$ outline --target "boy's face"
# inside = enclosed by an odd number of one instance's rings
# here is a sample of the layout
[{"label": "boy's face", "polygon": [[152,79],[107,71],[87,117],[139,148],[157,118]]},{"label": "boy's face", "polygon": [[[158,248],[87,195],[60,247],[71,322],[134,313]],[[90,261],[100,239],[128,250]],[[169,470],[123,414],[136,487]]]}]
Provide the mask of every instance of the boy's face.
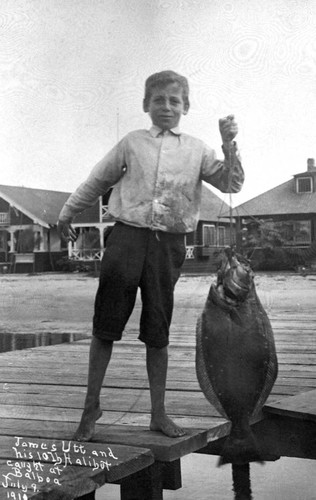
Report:
[{"label": "boy's face", "polygon": [[178,126],[181,116],[187,114],[189,106],[184,104],[182,87],[175,83],[171,83],[165,86],[152,89],[151,96],[148,105],[144,105],[144,111],[149,113],[152,123],[163,130],[166,130],[174,128]]}]

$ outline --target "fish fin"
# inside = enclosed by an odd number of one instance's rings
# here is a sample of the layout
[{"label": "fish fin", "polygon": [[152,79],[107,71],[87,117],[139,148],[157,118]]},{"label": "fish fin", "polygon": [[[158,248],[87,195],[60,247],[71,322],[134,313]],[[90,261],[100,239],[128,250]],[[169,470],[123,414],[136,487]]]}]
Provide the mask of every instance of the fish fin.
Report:
[{"label": "fish fin", "polygon": [[278,375],[278,362],[274,339],[273,332],[270,321],[264,310],[260,316],[263,324],[264,329],[266,332],[266,338],[268,345],[269,358],[267,368],[265,383],[255,407],[253,412],[253,416],[257,415],[261,410],[267,399],[270,394]]},{"label": "fish fin", "polygon": [[201,389],[205,397],[218,412],[221,415],[228,420],[228,417],[217,396],[210,381],[210,379],[207,373],[204,356],[202,342],[202,317],[200,316],[197,321],[196,336],[196,362],[195,362],[197,378]]},{"label": "fish fin", "polygon": [[219,467],[226,464],[236,464],[240,465],[252,462],[256,462],[264,464],[264,458],[260,449],[257,443],[254,435],[250,429],[245,436],[241,437],[236,437],[233,432],[228,436],[223,446],[220,458],[218,464]]}]

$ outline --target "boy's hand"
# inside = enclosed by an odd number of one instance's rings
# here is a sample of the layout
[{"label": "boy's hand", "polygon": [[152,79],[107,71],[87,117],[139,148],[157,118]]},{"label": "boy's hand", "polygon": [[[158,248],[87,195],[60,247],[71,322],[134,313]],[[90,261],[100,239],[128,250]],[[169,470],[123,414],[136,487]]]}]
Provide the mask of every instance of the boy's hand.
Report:
[{"label": "boy's hand", "polygon": [[219,120],[219,128],[222,138],[223,144],[231,143],[237,134],[238,132],[238,126],[235,120],[235,119],[234,115],[228,115],[227,117],[220,119]]},{"label": "boy's hand", "polygon": [[73,242],[77,240],[77,235],[74,229],[71,225],[70,222],[61,221],[59,220],[57,224],[57,230],[59,237],[63,240],[67,242],[71,241]]}]

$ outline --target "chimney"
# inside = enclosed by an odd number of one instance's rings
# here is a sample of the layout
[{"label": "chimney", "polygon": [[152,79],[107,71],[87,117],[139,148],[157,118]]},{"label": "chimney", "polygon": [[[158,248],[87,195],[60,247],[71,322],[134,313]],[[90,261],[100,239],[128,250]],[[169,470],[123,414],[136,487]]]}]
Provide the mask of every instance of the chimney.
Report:
[{"label": "chimney", "polygon": [[316,171],[315,160],[314,158],[308,158],[307,161],[307,171]]}]

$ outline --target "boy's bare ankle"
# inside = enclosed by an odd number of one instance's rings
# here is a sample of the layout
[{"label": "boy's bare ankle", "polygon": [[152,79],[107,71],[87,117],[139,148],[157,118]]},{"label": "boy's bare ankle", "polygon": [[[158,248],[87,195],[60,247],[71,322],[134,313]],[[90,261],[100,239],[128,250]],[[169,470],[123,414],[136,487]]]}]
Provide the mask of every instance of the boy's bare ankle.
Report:
[{"label": "boy's bare ankle", "polygon": [[161,410],[161,411],[152,412],[151,416],[150,429],[153,431],[159,431],[169,437],[175,438],[184,436],[187,433],[173,421],[166,413],[166,412]]},{"label": "boy's bare ankle", "polygon": [[89,441],[92,437],[94,433],[95,425],[96,421],[102,416],[102,411],[99,405],[98,408],[93,407],[93,410],[85,408],[82,414],[81,420],[79,425],[74,435],[74,440],[81,441]]}]

